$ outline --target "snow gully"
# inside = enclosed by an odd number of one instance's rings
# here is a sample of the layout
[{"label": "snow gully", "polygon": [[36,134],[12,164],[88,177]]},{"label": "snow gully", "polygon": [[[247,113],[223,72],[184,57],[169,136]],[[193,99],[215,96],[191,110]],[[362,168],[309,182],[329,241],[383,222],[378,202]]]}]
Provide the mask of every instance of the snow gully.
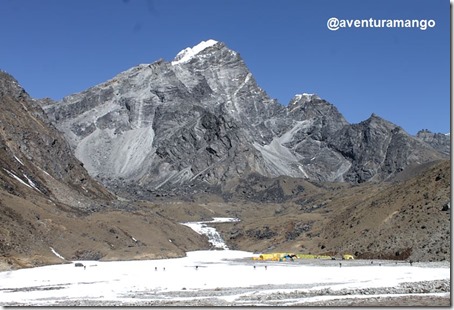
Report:
[{"label": "snow gully", "polygon": [[225,242],[217,231],[214,227],[209,227],[208,224],[217,223],[239,222],[240,220],[236,218],[213,217],[213,220],[209,221],[191,222],[186,222],[181,224],[189,227],[199,234],[207,236],[210,243],[216,249],[220,249],[229,250],[229,249]]}]

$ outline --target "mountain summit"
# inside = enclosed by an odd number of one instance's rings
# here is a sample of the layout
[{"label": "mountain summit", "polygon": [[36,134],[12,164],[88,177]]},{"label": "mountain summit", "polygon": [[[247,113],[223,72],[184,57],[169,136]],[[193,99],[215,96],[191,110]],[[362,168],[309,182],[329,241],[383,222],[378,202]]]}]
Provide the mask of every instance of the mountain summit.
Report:
[{"label": "mountain summit", "polygon": [[192,58],[205,49],[218,43],[217,41],[211,39],[209,40],[200,42],[199,44],[191,48],[189,47],[179,52],[175,58],[172,62],[172,65],[176,65],[181,63],[185,63],[191,60]]},{"label": "mountain summit", "polygon": [[286,107],[271,98],[259,86],[238,53],[229,49],[224,43],[208,39],[191,48],[184,49],[170,62],[160,60],[150,64],[142,64],[119,74],[112,79],[80,93],[71,95],[58,102],[44,104],[43,108],[56,127],[62,131],[79,159],[91,175],[115,191],[125,191],[132,195],[140,196],[150,192],[177,191],[181,194],[193,186],[224,191],[234,181],[255,173],[267,178],[287,176],[315,181],[334,181],[361,182],[387,179],[408,166],[446,157],[425,143],[407,134],[399,127],[375,116],[359,124],[349,124],[335,106],[313,94],[300,94],[295,96]]}]

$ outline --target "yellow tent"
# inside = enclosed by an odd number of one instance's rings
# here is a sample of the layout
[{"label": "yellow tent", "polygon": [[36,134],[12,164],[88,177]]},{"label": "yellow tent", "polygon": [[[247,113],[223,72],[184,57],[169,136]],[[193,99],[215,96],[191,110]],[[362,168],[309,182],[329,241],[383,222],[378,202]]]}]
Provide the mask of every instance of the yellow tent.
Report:
[{"label": "yellow tent", "polygon": [[257,257],[253,257],[254,260],[265,260],[278,261],[280,260],[287,255],[289,255],[289,253],[267,253],[265,254],[261,254]]}]

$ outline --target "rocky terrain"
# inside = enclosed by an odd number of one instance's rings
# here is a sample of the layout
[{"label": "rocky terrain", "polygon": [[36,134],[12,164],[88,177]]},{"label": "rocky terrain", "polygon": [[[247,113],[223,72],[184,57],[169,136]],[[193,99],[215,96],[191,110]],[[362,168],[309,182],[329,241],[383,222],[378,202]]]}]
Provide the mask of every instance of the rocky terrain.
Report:
[{"label": "rocky terrain", "polygon": [[[277,202],[246,201],[242,198],[228,203],[215,202],[203,204],[206,208],[216,212],[216,216],[222,215],[240,218],[242,222],[218,224],[214,224],[231,249],[261,252],[295,252],[332,255],[338,258],[344,253],[349,253],[358,258],[370,259],[374,258],[422,261],[450,260],[451,238],[450,182],[451,178],[450,161],[440,161],[419,169],[416,176],[401,175],[391,182],[378,184],[370,183],[351,186],[344,183],[318,184],[303,183],[299,180],[282,178],[276,181],[274,193],[289,193],[288,195],[274,196]],[[188,204],[184,207],[177,208],[173,206],[161,207],[161,212],[179,219],[188,219],[187,214],[195,208]],[[250,197],[258,196],[261,188],[267,187],[266,183],[254,185],[257,190],[251,189]],[[209,216],[209,212],[205,211],[205,216]]]},{"label": "rocky terrain", "polygon": [[69,260],[76,259],[124,259],[183,256],[186,250],[207,246],[207,242],[189,229],[167,219],[139,204],[120,200],[89,176],[82,163],[74,157],[69,146],[63,137],[48,121],[41,108],[28,95],[10,75],[0,72],[0,158],[0,270],[63,262],[53,251]]},{"label": "rocky terrain", "polygon": [[347,252],[358,257],[429,261],[450,260],[450,136],[422,131],[414,138],[398,126],[372,114],[370,118],[357,124],[349,124],[335,106],[314,94],[297,94],[286,107],[270,98],[257,84],[238,53],[219,42],[209,40],[179,53],[173,61],[159,60],[151,64],[139,65],[81,93],[68,96],[59,102],[32,99],[10,74],[0,72],[0,252],[0,270],[63,262],[76,259],[139,259],[183,256],[185,251],[210,248],[207,240],[179,223],[185,221],[209,220],[214,216],[238,217],[239,223],[216,224],[230,248],[251,251],[287,251],[337,255]]},{"label": "rocky terrain", "polygon": [[447,155],[450,155],[451,142],[450,139],[450,134],[434,133],[426,129],[425,130],[421,130],[417,133],[416,137],[421,140],[429,144],[438,151]]}]

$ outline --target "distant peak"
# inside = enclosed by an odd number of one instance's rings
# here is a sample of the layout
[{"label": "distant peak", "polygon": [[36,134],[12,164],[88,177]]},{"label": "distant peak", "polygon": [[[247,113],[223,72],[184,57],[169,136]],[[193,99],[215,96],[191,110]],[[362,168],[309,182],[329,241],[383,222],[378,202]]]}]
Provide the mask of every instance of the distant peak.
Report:
[{"label": "distant peak", "polygon": [[209,40],[200,42],[200,43],[192,47],[193,48],[189,47],[179,52],[171,63],[174,65],[187,62],[193,58],[196,55],[207,48],[212,46],[218,43],[218,41],[210,39]]},{"label": "distant peak", "polygon": [[361,123],[370,125],[371,126],[384,126],[391,130],[395,128],[400,128],[402,127],[398,126],[390,121],[389,121],[374,113],[372,113],[370,117],[362,122]]},{"label": "distant peak", "polygon": [[392,123],[382,117],[375,113],[370,114],[372,115],[365,121],[377,121],[390,123]]},{"label": "distant peak", "polygon": [[298,99],[300,99],[304,97],[305,98],[310,98],[314,96],[319,97],[316,94],[312,93],[304,93],[300,94],[296,94],[295,97]]},{"label": "distant peak", "polygon": [[364,121],[370,122],[373,121],[380,121],[389,122],[387,121],[386,120],[375,113],[372,113],[368,119]]},{"label": "distant peak", "polygon": [[304,103],[311,101],[313,99],[320,99],[320,97],[315,94],[311,93],[304,93],[300,94],[296,94],[292,100],[291,99],[291,104]]}]

